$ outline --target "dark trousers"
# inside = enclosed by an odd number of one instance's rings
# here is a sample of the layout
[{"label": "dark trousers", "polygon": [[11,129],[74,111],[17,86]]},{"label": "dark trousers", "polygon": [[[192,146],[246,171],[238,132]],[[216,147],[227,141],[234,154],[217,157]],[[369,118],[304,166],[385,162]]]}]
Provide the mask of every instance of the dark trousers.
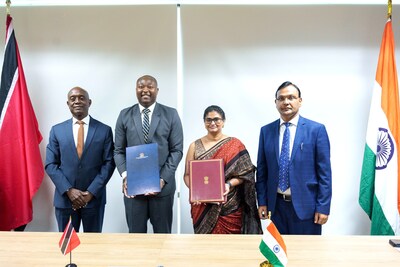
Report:
[{"label": "dark trousers", "polygon": [[104,215],[105,205],[101,205],[100,207],[90,208],[82,208],[75,211],[70,208],[66,209],[60,208],[56,208],[55,211],[56,218],[58,225],[59,231],[63,232],[68,222],[71,215],[72,224],[76,232],[79,232],[80,226],[82,221],[84,232],[96,232],[100,233],[102,230]]},{"label": "dark trousers", "polygon": [[153,227],[153,233],[171,233],[172,226],[174,194],[161,197],[153,196],[137,196],[133,198],[128,198],[124,196],[125,209],[127,224],[129,229],[129,233],[147,233],[147,223],[149,219]]},{"label": "dark trousers", "polygon": [[303,220],[298,218],[291,201],[285,201],[284,199],[277,197],[275,211],[271,218],[274,223],[281,234],[306,235],[321,235],[322,228],[320,224],[314,224],[314,217],[309,219]]}]

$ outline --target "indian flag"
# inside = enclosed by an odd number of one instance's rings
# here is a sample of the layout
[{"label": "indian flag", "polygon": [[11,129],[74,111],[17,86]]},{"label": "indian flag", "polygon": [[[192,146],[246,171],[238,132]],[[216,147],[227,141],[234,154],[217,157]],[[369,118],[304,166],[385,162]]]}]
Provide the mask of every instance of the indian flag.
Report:
[{"label": "indian flag", "polygon": [[359,203],[371,220],[371,235],[400,235],[399,216],[400,203],[399,192],[399,161],[400,159],[398,150],[400,137],[398,81],[395,60],[395,51],[394,38],[392,30],[392,23],[390,19],[386,23],[381,45],[376,76],[376,80],[374,85],[370,109],[360,186]]},{"label": "indian flag", "polygon": [[286,250],[286,246],[284,242],[282,237],[274,224],[271,220],[268,219],[266,220],[267,224],[266,231],[264,232],[259,248],[261,252],[273,266],[282,267],[286,266],[288,261],[287,256]]}]

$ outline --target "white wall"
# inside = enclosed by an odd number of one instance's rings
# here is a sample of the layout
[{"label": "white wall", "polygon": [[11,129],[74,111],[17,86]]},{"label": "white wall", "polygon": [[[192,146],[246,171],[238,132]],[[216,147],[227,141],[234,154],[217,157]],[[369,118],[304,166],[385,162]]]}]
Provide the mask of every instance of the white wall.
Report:
[{"label": "white wall", "polygon": [[[191,125],[189,130],[185,131],[186,144],[205,134],[201,118],[203,110],[210,104],[217,104],[223,107],[227,116],[224,132],[242,139],[247,147],[255,164],[256,160],[260,127],[278,118],[274,102],[274,92],[282,82],[289,80],[298,85],[302,91],[303,103],[301,110],[302,115],[325,124],[330,135],[333,176],[333,196],[331,214],[328,224],[323,227],[323,234],[369,234],[369,220],[358,204],[358,193],[370,98],[374,79],[382,33],[386,19],[386,6],[196,6],[183,6],[182,12],[184,59],[184,125]],[[182,205],[182,214],[189,214],[189,206],[187,202],[187,190],[182,189],[182,201],[187,205]],[[191,224],[183,224],[182,232],[191,231]],[[399,37],[398,28],[394,23],[395,35]]]},{"label": "white wall", "polygon": [[[182,119],[185,137],[185,154],[189,144],[206,133],[202,121],[203,109],[212,104],[220,105],[228,115],[224,133],[240,138],[247,147],[255,165],[260,127],[278,118],[274,103],[274,91],[284,81],[289,80],[301,87],[303,99],[301,115],[325,124],[330,135],[333,176],[333,199],[329,222],[323,229],[323,234],[369,234],[369,220],[358,204],[358,192],[371,92],[375,76],[380,43],[386,18],[386,5],[364,6],[183,6],[181,8],[183,35],[183,108]],[[176,6],[77,7],[39,7],[11,8],[30,94],[44,139],[40,146],[43,159],[51,125],[71,117],[65,101],[67,91],[77,84],[87,89],[93,101],[90,114],[113,127],[120,110],[135,103],[134,85],[136,78],[143,74],[151,74],[158,78],[160,89],[158,101],[177,108],[176,37]],[[34,220],[27,226],[27,231],[57,231],[52,202],[54,187],[47,175],[34,201]],[[121,180],[116,171],[108,185],[108,198],[104,227],[104,232],[127,232],[121,190]],[[187,187],[182,184],[181,197],[175,201],[181,205],[181,233],[192,233]],[[183,163],[177,173],[177,179],[182,181]],[[396,5],[393,14],[394,22],[400,15]],[[399,27],[394,24],[395,37],[400,38]],[[173,232],[177,232],[176,208]],[[4,25],[0,25],[0,32],[4,33]]]},{"label": "white wall", "polygon": [[[151,74],[157,77],[160,86],[159,101],[171,106],[176,106],[176,6],[126,6],[124,7],[50,7],[12,8],[13,20],[31,98],[39,123],[40,129],[44,139],[40,146],[43,160],[51,126],[71,117],[66,101],[68,90],[77,85],[88,90],[93,104],[89,111],[91,115],[114,128],[120,110],[137,102],[135,91],[136,79],[144,74]],[[34,219],[26,228],[30,231],[57,231],[56,223],[52,204],[54,187],[47,174],[34,200]],[[116,170],[108,185],[107,192],[108,196],[104,224],[104,232],[127,232],[121,188],[121,178]],[[0,32],[5,32],[3,24]]]}]

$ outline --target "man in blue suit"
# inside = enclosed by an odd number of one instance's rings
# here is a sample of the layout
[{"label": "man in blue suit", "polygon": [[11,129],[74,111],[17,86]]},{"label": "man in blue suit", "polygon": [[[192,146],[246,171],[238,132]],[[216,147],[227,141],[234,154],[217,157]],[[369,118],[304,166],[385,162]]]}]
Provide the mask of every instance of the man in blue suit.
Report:
[{"label": "man in blue suit", "polygon": [[[128,227],[130,233],[147,233],[147,223],[149,219],[153,227],[153,233],[171,233],[173,214],[173,210],[174,194],[176,189],[175,172],[182,157],[183,153],[183,132],[181,122],[177,111],[173,108],[161,104],[156,101],[159,89],[156,79],[148,74],[139,78],[136,82],[136,96],[139,103],[122,110],[117,120],[115,131],[115,146],[114,157],[116,164],[118,170],[123,179],[123,185],[125,212]],[[157,143],[158,147],[160,182],[161,192],[157,193],[154,192],[143,195],[131,196],[127,195],[126,147],[140,145],[146,143]],[[148,135],[144,135],[142,125],[148,125]],[[148,118],[144,119],[146,114],[148,114]]]},{"label": "man in blue suit", "polygon": [[88,116],[88,111],[91,104],[91,100],[87,91],[79,87],[73,87],[68,94],[67,104],[73,117],[52,127],[46,151],[46,160],[45,169],[55,186],[54,202],[56,219],[58,224],[59,231],[64,231],[71,215],[73,227],[78,231],[82,220],[84,232],[101,232],[102,228],[106,201],[106,185],[111,177],[115,168],[113,157],[113,141],[112,128]]},{"label": "man in blue suit", "polygon": [[[257,166],[257,179],[256,186],[260,219],[266,219],[269,211],[272,215],[271,219],[276,225],[281,234],[321,234],[321,226],[327,222],[330,209],[332,190],[330,154],[330,145],[328,136],[324,125],[299,116],[299,110],[302,101],[300,89],[290,82],[285,82],[277,90],[275,94],[275,101],[276,107],[280,114],[280,119],[266,125],[261,128],[259,143]],[[287,147],[286,152],[284,148],[281,154],[281,147]],[[287,160],[283,159],[287,153]]]}]

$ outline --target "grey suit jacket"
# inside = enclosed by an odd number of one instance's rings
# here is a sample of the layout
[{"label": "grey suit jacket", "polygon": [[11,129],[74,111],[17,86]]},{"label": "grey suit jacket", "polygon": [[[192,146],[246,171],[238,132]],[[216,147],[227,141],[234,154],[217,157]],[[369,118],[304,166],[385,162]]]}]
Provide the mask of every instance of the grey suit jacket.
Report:
[{"label": "grey suit jacket", "polygon": [[[183,156],[183,134],[182,125],[177,111],[173,108],[157,103],[156,104],[152,115],[149,136],[149,142],[158,144],[159,159],[160,177],[167,183],[162,190],[157,196],[165,196],[174,193],[176,188],[175,173],[177,167]],[[134,146],[144,144],[144,139],[142,131],[142,123],[139,105],[135,104],[134,106],[122,110],[120,113],[116,123],[115,134],[115,144],[114,157],[117,168],[121,175],[126,170],[126,147]]]}]

